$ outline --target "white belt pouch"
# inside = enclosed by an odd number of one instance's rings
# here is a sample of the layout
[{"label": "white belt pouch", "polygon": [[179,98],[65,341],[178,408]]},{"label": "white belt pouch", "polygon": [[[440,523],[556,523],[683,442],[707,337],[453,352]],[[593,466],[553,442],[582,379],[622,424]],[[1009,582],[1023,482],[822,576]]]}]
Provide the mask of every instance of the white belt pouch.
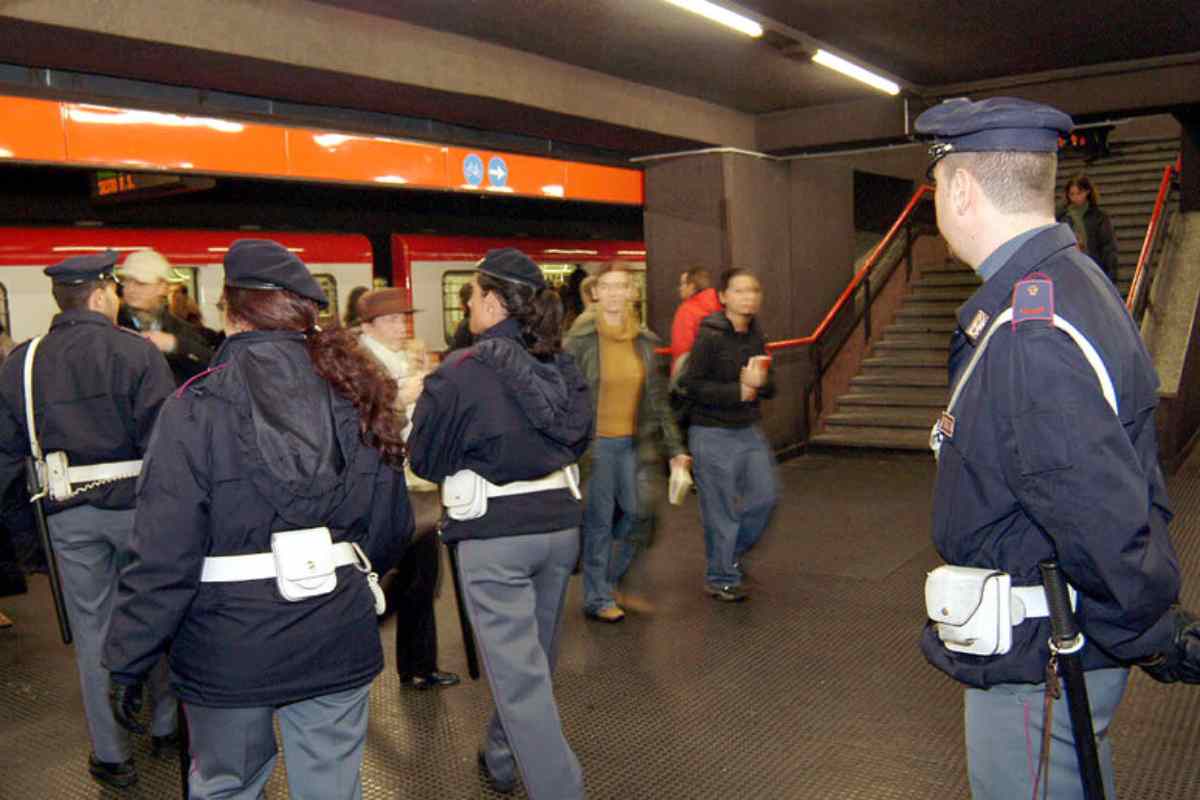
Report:
[{"label": "white belt pouch", "polygon": [[276,569],[276,580],[280,593],[286,600],[295,601],[331,593],[337,586],[336,565],[330,531],[327,527],[273,533],[271,537],[271,547]]},{"label": "white belt pouch", "polygon": [[516,481],[504,484],[493,484],[474,471],[464,469],[446,478],[442,485],[442,501],[450,518],[461,521],[477,519],[486,515],[489,497],[509,496],[561,489],[569,489],[576,499],[581,499],[577,465],[573,464],[538,479],[526,481]]}]

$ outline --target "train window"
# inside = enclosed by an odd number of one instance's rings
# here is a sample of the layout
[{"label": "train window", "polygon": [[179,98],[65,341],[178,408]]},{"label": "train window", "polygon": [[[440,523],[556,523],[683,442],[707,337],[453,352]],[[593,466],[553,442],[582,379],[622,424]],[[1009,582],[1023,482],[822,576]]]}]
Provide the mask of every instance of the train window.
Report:
[{"label": "train window", "polygon": [[447,271],[442,278],[442,300],[443,322],[445,343],[448,347],[452,342],[458,326],[464,317],[459,295],[462,286],[470,283],[475,272],[471,271]]},{"label": "train window", "polygon": [[313,276],[329,300],[329,305],[319,313],[318,324],[324,328],[332,327],[340,320],[336,278],[330,273],[314,273]]},{"label": "train window", "polygon": [[[174,293],[181,292],[199,305],[200,301],[196,267],[179,266],[173,265],[171,270],[173,274],[171,293],[168,300],[173,299]],[[176,308],[172,305],[172,310]]]}]

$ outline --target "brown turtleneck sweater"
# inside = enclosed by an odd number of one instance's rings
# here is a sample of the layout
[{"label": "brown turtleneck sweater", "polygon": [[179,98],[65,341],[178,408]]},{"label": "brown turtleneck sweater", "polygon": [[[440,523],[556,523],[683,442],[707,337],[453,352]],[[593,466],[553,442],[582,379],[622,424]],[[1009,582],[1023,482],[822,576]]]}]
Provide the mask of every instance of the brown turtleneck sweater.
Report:
[{"label": "brown turtleneck sweater", "polygon": [[636,434],[637,412],[645,376],[644,366],[633,342],[639,328],[637,318],[631,313],[627,313],[624,327],[609,326],[602,313],[596,313],[596,326],[599,343],[600,379],[599,397],[597,403],[597,418],[596,435],[603,437],[627,437]]}]

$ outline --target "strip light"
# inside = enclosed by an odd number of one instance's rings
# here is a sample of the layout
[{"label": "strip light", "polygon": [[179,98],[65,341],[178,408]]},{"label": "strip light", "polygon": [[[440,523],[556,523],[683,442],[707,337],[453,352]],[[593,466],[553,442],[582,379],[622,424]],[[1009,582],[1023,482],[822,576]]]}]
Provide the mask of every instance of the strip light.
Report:
[{"label": "strip light", "polygon": [[814,62],[869,85],[890,95],[897,95],[900,90],[898,84],[824,50],[818,49],[812,58]]},{"label": "strip light", "polygon": [[763,29],[761,25],[753,20],[704,0],[664,0],[673,5],[705,17],[713,21],[731,28],[749,36],[757,38],[763,36]]}]

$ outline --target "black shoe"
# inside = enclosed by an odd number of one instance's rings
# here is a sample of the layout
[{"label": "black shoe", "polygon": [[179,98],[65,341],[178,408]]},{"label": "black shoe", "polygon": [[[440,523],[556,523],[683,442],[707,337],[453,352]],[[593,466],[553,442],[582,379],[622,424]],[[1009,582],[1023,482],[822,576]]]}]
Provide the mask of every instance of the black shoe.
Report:
[{"label": "black shoe", "polygon": [[458,685],[462,681],[456,673],[434,671],[426,674],[408,675],[400,675],[401,687],[421,690],[435,688],[443,688]]},{"label": "black shoe", "polygon": [[746,600],[748,595],[742,587],[737,585],[727,585],[705,584],[705,591],[714,598],[723,602],[740,602]]},{"label": "black shoe", "polygon": [[181,743],[178,731],[167,735],[151,737],[151,753],[155,758],[177,755],[179,751]]},{"label": "black shoe", "polygon": [[92,777],[99,782],[114,788],[122,789],[135,785],[138,781],[138,774],[132,759],[121,762],[103,762],[98,760],[94,754],[89,754],[89,771]]},{"label": "black shoe", "polygon": [[515,789],[515,781],[505,783],[497,780],[488,766],[483,751],[477,753],[477,760],[480,774],[486,784],[494,791],[501,794],[511,794]]}]

